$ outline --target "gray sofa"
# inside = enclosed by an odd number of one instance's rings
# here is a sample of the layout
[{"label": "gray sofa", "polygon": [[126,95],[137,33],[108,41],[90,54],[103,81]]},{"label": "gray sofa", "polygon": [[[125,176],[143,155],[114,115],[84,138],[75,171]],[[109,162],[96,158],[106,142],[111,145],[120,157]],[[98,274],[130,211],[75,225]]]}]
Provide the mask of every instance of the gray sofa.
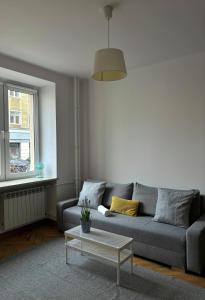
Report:
[{"label": "gray sofa", "polygon": [[[92,226],[94,227],[112,232],[122,234],[134,238],[134,254],[172,266],[181,267],[190,272],[201,274],[205,268],[205,200],[196,190],[196,196],[192,201],[190,216],[190,225],[187,229],[153,221],[153,217],[155,213],[158,192],[158,188],[137,184],[115,184],[107,183],[104,195],[103,194],[102,204],[109,208],[113,194],[126,199],[136,199],[140,200],[139,216],[133,217],[114,213],[111,217],[105,217],[96,210],[91,208]],[[59,229],[63,231],[80,224],[80,218],[81,208],[77,206],[78,198],[58,202],[57,207],[57,219]]]}]

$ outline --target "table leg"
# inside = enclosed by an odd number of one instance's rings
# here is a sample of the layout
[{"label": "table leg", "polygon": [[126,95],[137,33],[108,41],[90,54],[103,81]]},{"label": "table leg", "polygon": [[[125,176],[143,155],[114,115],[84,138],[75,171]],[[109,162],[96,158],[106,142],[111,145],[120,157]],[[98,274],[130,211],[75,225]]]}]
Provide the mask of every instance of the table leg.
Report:
[{"label": "table leg", "polygon": [[83,257],[83,243],[81,239],[81,254]]},{"label": "table leg", "polygon": [[67,241],[67,237],[65,237],[65,243],[66,257],[66,264],[68,264],[68,250]]},{"label": "table leg", "polygon": [[130,246],[131,256],[131,274],[133,274],[133,246],[131,242]]},{"label": "table leg", "polygon": [[120,252],[118,249],[118,256],[117,271],[117,286],[121,285],[120,284]]}]

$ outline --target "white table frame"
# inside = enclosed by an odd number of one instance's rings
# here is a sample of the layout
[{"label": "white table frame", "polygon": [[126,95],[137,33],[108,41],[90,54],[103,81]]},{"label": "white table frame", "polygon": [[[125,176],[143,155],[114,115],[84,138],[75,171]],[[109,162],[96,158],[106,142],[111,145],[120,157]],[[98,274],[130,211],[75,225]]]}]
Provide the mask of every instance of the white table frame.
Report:
[{"label": "white table frame", "polygon": [[[106,244],[102,243],[99,241],[89,239],[89,234],[91,233],[86,234],[82,233],[78,235],[73,233],[72,229],[65,231],[65,240],[66,260],[66,264],[68,264],[68,249],[73,249],[80,252],[82,255],[87,254],[97,258],[99,258],[115,266],[116,268],[117,278],[116,282],[118,287],[120,284],[120,266],[128,260],[130,259],[130,269],[131,275],[133,272],[133,239],[129,238],[119,235],[113,234],[109,232],[109,236],[113,235],[113,238],[118,237],[122,237],[128,240],[124,242],[123,247],[121,244],[118,248],[115,244],[115,246],[110,243]],[[91,230],[106,234],[108,232],[93,228],[92,228]],[[80,225],[74,228],[79,229]]]}]

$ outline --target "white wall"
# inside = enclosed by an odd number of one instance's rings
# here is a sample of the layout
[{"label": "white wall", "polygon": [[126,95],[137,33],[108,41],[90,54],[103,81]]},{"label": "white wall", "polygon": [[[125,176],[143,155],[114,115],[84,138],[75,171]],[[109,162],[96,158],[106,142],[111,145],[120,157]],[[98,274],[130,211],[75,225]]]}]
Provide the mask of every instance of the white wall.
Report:
[{"label": "white wall", "polygon": [[80,137],[81,135],[80,144],[80,156],[81,168],[80,170],[81,174],[81,178],[82,180],[86,178],[88,178],[88,171],[89,163],[88,158],[89,160],[88,145],[88,129],[89,131],[88,124],[88,80],[86,79],[81,79],[80,81],[79,88],[80,94],[79,92],[80,110]]},{"label": "white wall", "polygon": [[39,110],[39,143],[40,149],[39,153],[40,159],[44,164],[43,176],[48,177],[53,177],[53,178],[57,177],[57,164],[56,160],[57,152],[56,129],[56,89],[54,83],[53,85],[41,87],[39,90],[39,106],[38,104]]},{"label": "white wall", "polygon": [[88,110],[84,118],[88,117],[88,125],[87,146],[84,141],[83,147],[87,148],[89,154],[88,161],[88,177],[105,179],[117,182],[137,181],[151,185],[185,188],[199,188],[205,194],[205,80],[205,52],[195,55],[181,58],[129,71],[126,79],[118,82],[108,83],[89,81]]},{"label": "white wall", "polygon": [[57,150],[57,175],[58,179],[56,187],[57,198],[50,200],[49,210],[48,214],[52,217],[55,217],[56,205],[56,201],[62,200],[74,196],[74,125],[73,83],[73,78],[31,64],[0,54],[0,69],[3,68],[32,76],[36,78],[40,78],[55,83],[56,87],[56,114],[53,121],[56,122]]}]

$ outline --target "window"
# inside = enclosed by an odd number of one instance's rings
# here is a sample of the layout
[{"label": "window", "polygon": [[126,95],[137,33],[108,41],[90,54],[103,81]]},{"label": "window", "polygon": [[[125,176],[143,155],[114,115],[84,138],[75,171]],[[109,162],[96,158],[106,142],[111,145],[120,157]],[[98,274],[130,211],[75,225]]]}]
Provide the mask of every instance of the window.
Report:
[{"label": "window", "polygon": [[34,175],[35,171],[35,165],[38,160],[38,104],[37,91],[21,87],[14,86],[9,84],[0,84],[0,128],[1,132],[0,141],[0,179],[3,180],[15,178],[21,178]]},{"label": "window", "polygon": [[21,125],[21,120],[22,112],[18,111],[9,111],[9,119],[10,125]]},{"label": "window", "polygon": [[13,90],[9,90],[9,96],[12,97],[18,97],[16,98],[20,97],[20,93],[17,91]]}]

